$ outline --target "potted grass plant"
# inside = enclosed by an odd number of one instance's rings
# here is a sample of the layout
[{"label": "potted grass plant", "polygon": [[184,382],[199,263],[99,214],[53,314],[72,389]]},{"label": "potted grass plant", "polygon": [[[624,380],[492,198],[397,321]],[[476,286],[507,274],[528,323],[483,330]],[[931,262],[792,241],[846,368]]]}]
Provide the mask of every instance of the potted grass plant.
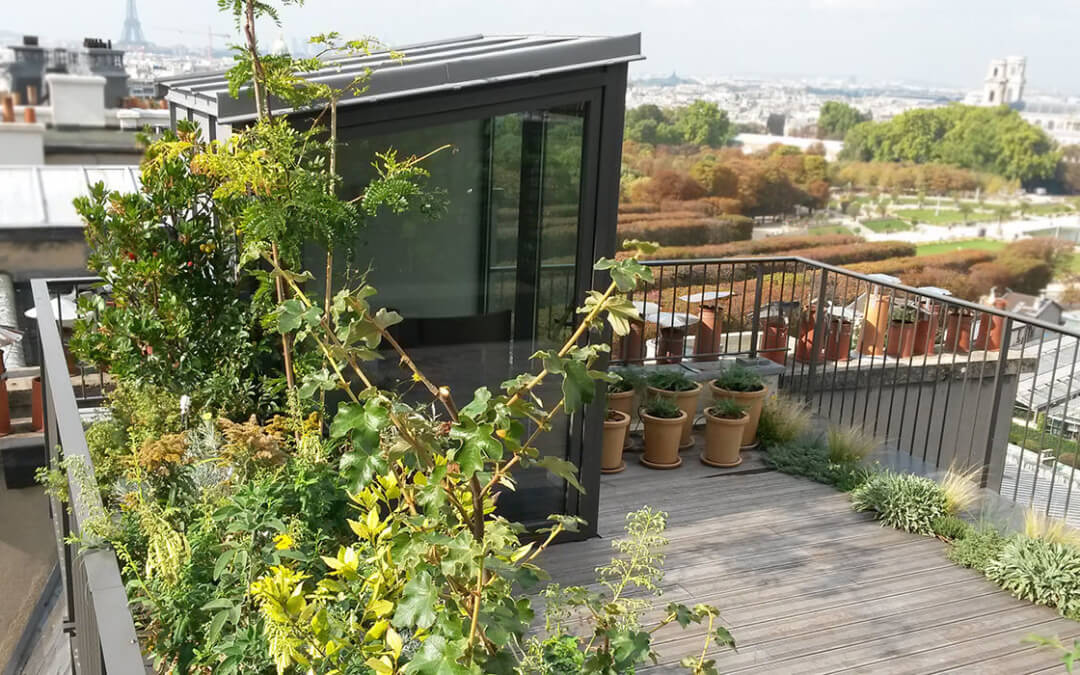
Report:
[{"label": "potted grass plant", "polygon": [[742,446],[745,450],[757,446],[757,429],[763,402],[769,391],[760,375],[753,370],[736,362],[727,367],[719,377],[710,382],[710,387],[714,400],[732,400],[745,408],[748,415],[747,423],[743,429]]},{"label": "potted grass plant", "polygon": [[623,451],[630,420],[629,414],[618,410],[609,409],[606,414],[603,430],[602,444],[601,473],[617,473],[625,470],[625,464],[623,460]]},{"label": "potted grass plant", "polygon": [[730,398],[724,398],[717,400],[705,410],[706,427],[705,434],[705,449],[701,456],[701,461],[707,465],[717,467],[733,467],[742,463],[740,452],[744,428],[750,419],[745,406]]},{"label": "potted grass plant", "polygon": [[657,469],[672,469],[682,465],[682,460],[679,453],[683,422],[688,418],[687,413],[679,408],[672,399],[665,397],[653,397],[640,413],[644,426],[644,452],[640,462],[647,467]]},{"label": "potted grass plant", "polygon": [[699,393],[702,389],[702,385],[690,379],[680,372],[673,370],[653,372],[647,379],[648,391],[648,397],[650,401],[657,398],[666,398],[674,402],[686,415],[681,432],[679,448],[684,449],[693,446],[694,441],[692,435],[694,417],[696,416]]}]

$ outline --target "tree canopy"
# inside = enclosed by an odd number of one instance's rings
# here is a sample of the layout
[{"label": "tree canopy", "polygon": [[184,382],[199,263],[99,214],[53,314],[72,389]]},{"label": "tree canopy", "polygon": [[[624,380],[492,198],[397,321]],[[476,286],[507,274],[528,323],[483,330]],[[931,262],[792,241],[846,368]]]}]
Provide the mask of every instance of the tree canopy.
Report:
[{"label": "tree canopy", "polygon": [[628,140],[653,145],[680,145],[687,144],[714,147],[721,147],[727,144],[734,135],[734,128],[725,111],[719,109],[715,103],[698,100],[687,106],[668,108],[647,104],[628,110],[626,116],[625,135]]},{"label": "tree canopy", "polygon": [[943,108],[911,110],[901,114],[886,122],[861,122],[847,132],[841,158],[865,161],[885,161],[940,162],[974,170],[988,172],[1027,183],[1053,178],[1061,157],[1051,139],[1040,129],[1023,120],[1016,111],[1003,107],[992,108],[954,104]]},{"label": "tree canopy", "polygon": [[862,112],[850,105],[837,101],[827,101],[820,110],[817,126],[818,137],[839,140],[844,138],[848,131],[859,124],[871,120],[870,115]]}]

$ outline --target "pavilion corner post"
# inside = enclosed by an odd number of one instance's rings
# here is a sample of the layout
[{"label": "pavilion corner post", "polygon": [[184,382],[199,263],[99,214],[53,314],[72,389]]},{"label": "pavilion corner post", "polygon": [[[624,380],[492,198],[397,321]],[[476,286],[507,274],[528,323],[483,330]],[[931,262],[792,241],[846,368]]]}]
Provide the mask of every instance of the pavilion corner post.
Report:
[{"label": "pavilion corner post", "polygon": [[[993,385],[993,394],[982,469],[980,473],[980,487],[989,487],[991,471],[993,467],[994,455],[998,434],[999,410],[1001,406],[1004,383],[1008,361],[1013,320],[1011,316],[1005,316],[1003,320],[1002,335],[995,370]],[[1003,436],[1002,450],[1007,452],[1008,430],[1008,425]],[[1011,418],[1006,417],[1006,425],[1011,424]]]},{"label": "pavilion corner post", "polygon": [[828,279],[828,272],[823,267],[820,271],[820,285],[815,310],[815,325],[811,342],[811,349],[809,359],[805,397],[808,405],[812,404],[816,382],[815,371],[817,364],[817,358],[825,326],[825,307]]},{"label": "pavilion corner post", "polygon": [[756,359],[758,355],[758,338],[762,299],[762,290],[764,277],[763,266],[758,262],[755,266],[756,272],[755,296],[752,308],[751,331],[749,355],[751,359]]}]

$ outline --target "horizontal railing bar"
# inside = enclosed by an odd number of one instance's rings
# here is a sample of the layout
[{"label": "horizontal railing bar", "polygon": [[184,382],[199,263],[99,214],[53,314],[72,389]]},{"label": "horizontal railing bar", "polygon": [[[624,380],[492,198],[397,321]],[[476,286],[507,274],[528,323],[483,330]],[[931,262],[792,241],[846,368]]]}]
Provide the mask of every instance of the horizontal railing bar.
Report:
[{"label": "horizontal railing bar", "polygon": [[[53,309],[48,284],[44,279],[33,279],[30,284],[37,314],[37,324],[46,381],[45,389],[52,401],[58,438],[65,459],[78,458],[85,473],[72,480],[69,474],[68,482],[71,510],[77,524],[81,524],[104,511],[97,487],[93,464],[87,445],[80,414],[75,398],[59,331]],[[95,550],[82,555],[80,561],[84,566],[95,618],[98,626],[106,672],[117,675],[145,675],[145,666],[115,553],[110,550]],[[92,659],[97,655],[85,654],[80,657]]]},{"label": "horizontal railing bar", "polygon": [[721,264],[728,265],[794,262],[850,277],[883,287],[957,306],[975,312],[1004,317],[1046,330],[1051,330],[1071,337],[1080,338],[1080,331],[1073,331],[1064,326],[1047,322],[1036,318],[1015,313],[949,296],[927,293],[910,286],[877,279],[871,276],[851,271],[844,268],[797,256],[762,256],[760,257],[747,257],[670,260],[655,260],[641,261],[645,265],[651,267]]}]

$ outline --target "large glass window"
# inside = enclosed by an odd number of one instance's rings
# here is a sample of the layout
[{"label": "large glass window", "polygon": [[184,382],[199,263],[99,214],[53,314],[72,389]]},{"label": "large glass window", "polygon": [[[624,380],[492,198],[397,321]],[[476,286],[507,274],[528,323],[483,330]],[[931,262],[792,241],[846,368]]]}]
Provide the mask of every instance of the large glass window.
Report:
[{"label": "large glass window", "polygon": [[[581,168],[584,131],[584,104],[545,110],[538,110],[370,137],[361,130],[342,129],[339,165],[346,195],[356,194],[371,180],[373,154],[392,148],[401,156],[422,155],[447,144],[451,146],[424,162],[431,173],[431,185],[445,192],[446,212],[434,222],[419,214],[383,215],[371,221],[360,236],[350,261],[339,261],[335,274],[365,272],[378,291],[377,304],[399,311],[407,320],[395,330],[421,368],[437,383],[449,385],[459,406],[469,402],[475,389],[484,385],[495,391],[504,380],[529,367],[528,357],[535,351],[561,344],[572,330],[575,306],[575,271],[580,234]],[[500,496],[499,505],[509,517],[532,522],[564,509],[565,483],[541,470],[517,473],[517,490]],[[543,436],[540,452],[568,457],[571,436],[565,416],[558,426]],[[383,384],[402,379],[409,385],[395,359],[389,358],[373,367]],[[558,381],[539,394],[549,405],[558,400]],[[314,258],[306,267],[322,269]],[[405,390],[422,401],[422,392]]]}]

